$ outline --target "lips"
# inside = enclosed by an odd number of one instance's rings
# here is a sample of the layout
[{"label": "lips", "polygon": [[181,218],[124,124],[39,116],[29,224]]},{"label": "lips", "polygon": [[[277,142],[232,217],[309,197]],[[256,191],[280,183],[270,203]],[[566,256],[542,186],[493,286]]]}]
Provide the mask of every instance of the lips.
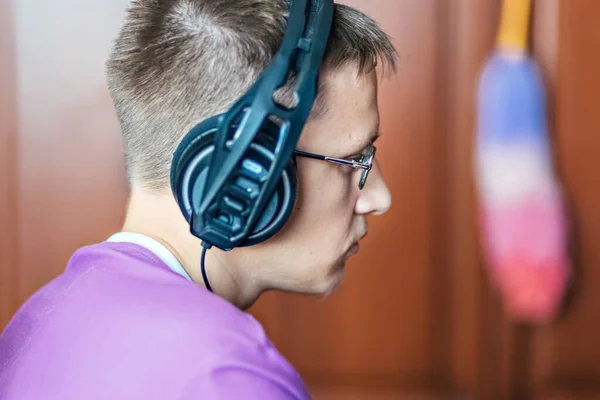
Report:
[{"label": "lips", "polygon": [[358,253],[360,247],[358,242],[356,242],[350,247],[349,252],[350,255],[354,255]]},{"label": "lips", "polygon": [[350,257],[358,253],[360,248],[359,242],[367,236],[368,232],[369,231],[365,228],[364,232],[360,235],[359,235],[357,240],[352,243],[347,252],[347,256]]}]

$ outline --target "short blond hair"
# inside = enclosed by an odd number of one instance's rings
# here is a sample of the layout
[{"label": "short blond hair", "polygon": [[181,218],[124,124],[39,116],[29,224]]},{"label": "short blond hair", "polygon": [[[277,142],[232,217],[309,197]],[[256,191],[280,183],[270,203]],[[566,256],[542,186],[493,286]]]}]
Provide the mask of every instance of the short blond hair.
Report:
[{"label": "short blond hair", "polygon": [[[169,185],[171,158],[181,138],[196,124],[204,119],[225,111],[251,86],[277,51],[283,37],[288,9],[288,0],[132,0],[126,19],[118,35],[107,63],[108,85],[123,132],[127,167],[130,184],[140,184],[147,189],[162,189]],[[354,8],[336,4],[332,28],[322,67],[335,68],[347,63],[356,63],[359,73],[370,71],[378,65],[378,60],[382,59],[395,71],[396,53],[390,39],[373,20]],[[319,99],[325,89],[319,87]]]}]

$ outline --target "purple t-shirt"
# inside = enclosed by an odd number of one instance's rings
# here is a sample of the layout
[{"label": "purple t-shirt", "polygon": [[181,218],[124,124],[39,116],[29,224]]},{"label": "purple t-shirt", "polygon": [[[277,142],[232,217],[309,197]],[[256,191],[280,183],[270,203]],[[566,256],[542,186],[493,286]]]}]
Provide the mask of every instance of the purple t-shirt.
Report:
[{"label": "purple t-shirt", "polygon": [[104,242],[82,248],[74,253],[64,273],[39,290],[21,307],[0,337],[0,400],[56,399],[67,400],[168,399],[309,399],[309,394],[299,375],[274,347],[257,321],[251,316],[172,270],[152,252],[138,244]]}]

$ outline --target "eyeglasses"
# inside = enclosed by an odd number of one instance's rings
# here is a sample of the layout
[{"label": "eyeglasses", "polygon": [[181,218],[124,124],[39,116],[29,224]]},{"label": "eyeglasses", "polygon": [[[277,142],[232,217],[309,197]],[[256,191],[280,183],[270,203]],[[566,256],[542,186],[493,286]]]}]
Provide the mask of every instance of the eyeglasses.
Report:
[{"label": "eyeglasses", "polygon": [[376,147],[374,145],[370,144],[363,154],[352,159],[341,159],[305,152],[296,149],[294,153],[299,156],[326,161],[333,163],[352,167],[353,168],[362,168],[363,170],[359,183],[359,190],[362,190],[366,182],[373,163],[376,151]]}]

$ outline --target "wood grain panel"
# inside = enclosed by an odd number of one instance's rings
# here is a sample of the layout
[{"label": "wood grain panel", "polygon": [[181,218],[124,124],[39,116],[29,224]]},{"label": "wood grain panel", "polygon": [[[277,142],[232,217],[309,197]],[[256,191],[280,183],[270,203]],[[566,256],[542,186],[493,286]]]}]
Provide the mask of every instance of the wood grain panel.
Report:
[{"label": "wood grain panel", "polygon": [[451,271],[453,328],[452,333],[452,376],[456,386],[463,392],[476,399],[493,399],[500,398],[502,391],[506,389],[503,380],[503,347],[502,334],[504,327],[497,299],[489,290],[487,276],[479,251],[479,235],[476,219],[476,200],[473,182],[473,155],[476,121],[475,98],[481,67],[493,48],[499,19],[500,3],[496,1],[456,0],[450,2],[450,57],[448,77],[449,92],[448,99],[448,155],[445,161],[445,179],[448,183],[446,199],[449,210],[447,214],[447,268]]},{"label": "wood grain panel", "polygon": [[581,0],[560,3],[559,16],[559,54],[556,69],[556,98],[554,102],[557,156],[560,171],[570,203],[573,222],[573,246],[576,276],[573,287],[573,294],[562,318],[555,324],[537,332],[534,350],[534,373],[537,389],[542,393],[553,394],[555,399],[567,394],[571,398],[600,398],[600,344],[597,339],[600,334],[600,292],[600,247],[597,242],[600,235],[600,181],[597,174],[600,169],[600,109],[597,101],[600,85],[598,74],[600,67],[600,24],[600,2]]},{"label": "wood grain panel", "polygon": [[0,6],[0,162],[0,332],[8,322],[17,306],[14,294],[15,280],[17,268],[17,260],[15,251],[18,226],[15,216],[17,207],[16,188],[16,151],[17,147],[16,118],[15,54],[12,18],[13,5],[11,1],[1,1]]}]

